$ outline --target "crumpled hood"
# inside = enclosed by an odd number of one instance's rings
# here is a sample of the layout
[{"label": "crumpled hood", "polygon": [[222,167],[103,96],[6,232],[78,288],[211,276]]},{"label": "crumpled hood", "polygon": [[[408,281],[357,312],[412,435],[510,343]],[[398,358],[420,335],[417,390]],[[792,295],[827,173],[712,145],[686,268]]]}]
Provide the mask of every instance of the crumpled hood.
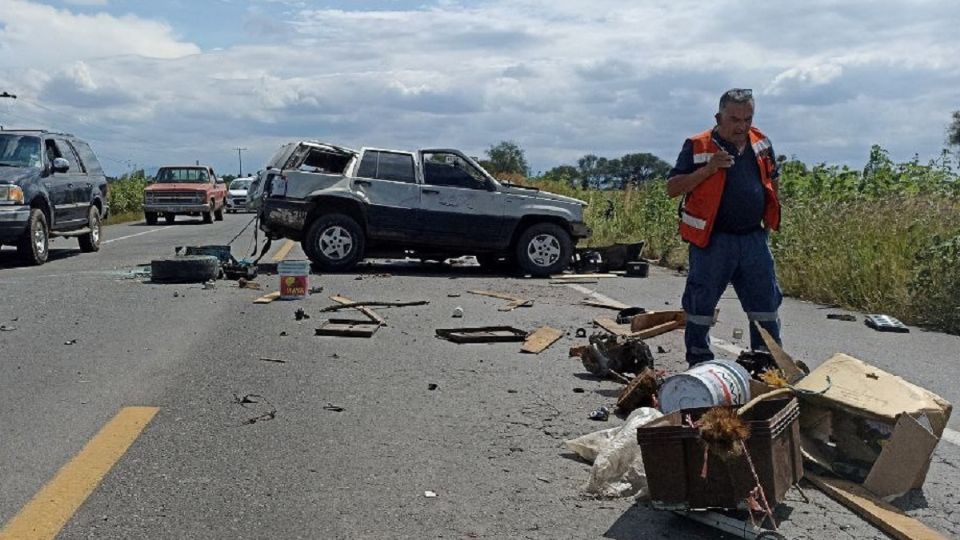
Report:
[{"label": "crumpled hood", "polygon": [[507,193],[525,196],[533,198],[570,204],[578,204],[583,206],[587,206],[586,202],[578,199],[548,192],[531,189],[515,187],[507,185],[502,185],[503,191]]},{"label": "crumpled hood", "polygon": [[145,190],[149,192],[178,191],[198,191],[205,192],[208,188],[208,184],[188,183],[158,183],[147,186]]},{"label": "crumpled hood", "polygon": [[33,178],[38,178],[41,174],[41,170],[36,168],[26,167],[0,167],[0,183],[7,184],[20,184],[25,180]]}]

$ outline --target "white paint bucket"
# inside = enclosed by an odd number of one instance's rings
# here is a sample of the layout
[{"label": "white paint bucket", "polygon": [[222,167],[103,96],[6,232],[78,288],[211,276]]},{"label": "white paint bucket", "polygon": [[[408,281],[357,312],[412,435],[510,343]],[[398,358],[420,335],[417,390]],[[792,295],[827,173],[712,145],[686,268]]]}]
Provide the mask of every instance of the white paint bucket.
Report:
[{"label": "white paint bucket", "polygon": [[667,378],[660,390],[660,403],[662,412],[668,414],[677,410],[724,405],[743,405],[750,399],[749,373],[741,366],[735,362],[726,360],[713,360],[698,364],[687,371]]},{"label": "white paint bucket", "polygon": [[280,282],[280,298],[283,300],[297,300],[306,298],[309,288],[309,279],[310,265],[309,261],[283,261],[278,264],[278,271]]}]

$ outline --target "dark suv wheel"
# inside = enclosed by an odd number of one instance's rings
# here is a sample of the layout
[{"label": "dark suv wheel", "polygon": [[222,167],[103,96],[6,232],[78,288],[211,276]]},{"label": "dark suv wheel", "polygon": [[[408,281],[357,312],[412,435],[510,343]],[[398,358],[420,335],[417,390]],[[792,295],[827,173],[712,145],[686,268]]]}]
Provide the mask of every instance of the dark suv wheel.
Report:
[{"label": "dark suv wheel", "polygon": [[88,212],[88,225],[90,232],[78,237],[79,244],[81,252],[99,252],[102,232],[102,224],[99,211],[97,207],[91,206]]},{"label": "dark suv wheel", "polygon": [[573,252],[573,243],[569,233],[560,226],[553,223],[545,222],[531,225],[519,236],[515,248],[515,256],[518,266],[524,271],[535,276],[545,276],[560,272],[568,266]]},{"label": "dark suv wheel", "polygon": [[347,270],[357,264],[363,257],[365,242],[364,232],[358,223],[352,218],[343,214],[327,214],[321,216],[310,225],[304,240],[304,250],[313,263],[322,270],[332,271]]},{"label": "dark suv wheel", "polygon": [[17,249],[18,255],[25,263],[33,265],[41,265],[47,261],[49,253],[49,232],[45,215],[40,209],[35,208],[30,211],[27,223],[27,227],[17,244]]}]

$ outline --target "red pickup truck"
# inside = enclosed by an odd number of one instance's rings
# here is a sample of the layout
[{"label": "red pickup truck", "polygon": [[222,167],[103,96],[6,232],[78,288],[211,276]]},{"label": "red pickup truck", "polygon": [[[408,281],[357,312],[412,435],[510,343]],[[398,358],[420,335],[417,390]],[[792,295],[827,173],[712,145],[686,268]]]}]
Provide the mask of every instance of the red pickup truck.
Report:
[{"label": "red pickup truck", "polygon": [[168,166],[159,168],[154,183],[146,187],[144,195],[144,210],[146,224],[157,224],[158,217],[162,215],[168,224],[174,223],[177,215],[202,216],[204,223],[212,223],[214,219],[222,222],[227,194],[225,181],[218,177],[212,168],[207,166]]}]

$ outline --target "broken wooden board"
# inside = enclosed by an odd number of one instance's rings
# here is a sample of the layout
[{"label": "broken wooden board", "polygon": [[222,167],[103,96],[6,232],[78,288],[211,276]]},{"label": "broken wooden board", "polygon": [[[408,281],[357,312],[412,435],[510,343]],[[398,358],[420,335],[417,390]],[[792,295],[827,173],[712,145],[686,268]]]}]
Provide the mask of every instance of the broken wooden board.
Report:
[{"label": "broken wooden board", "polygon": [[[600,317],[593,320],[595,325],[612,334],[631,338],[646,339],[666,333],[684,326],[684,323],[675,319],[665,321],[637,331],[633,331],[631,326],[617,323],[615,320],[604,317]],[[654,318],[650,321],[656,322],[658,319]]]},{"label": "broken wooden board", "polygon": [[577,279],[565,279],[550,281],[549,284],[552,285],[560,285],[583,284],[595,284],[599,281],[595,279],[583,278],[579,278]]},{"label": "broken wooden board", "polygon": [[593,300],[584,300],[580,303],[583,305],[619,311],[631,307],[625,304],[618,302],[609,302]]},{"label": "broken wooden board", "polygon": [[526,339],[520,351],[526,353],[538,354],[549,347],[563,336],[564,332],[554,328],[545,326],[538,329],[531,333]]},{"label": "broken wooden board", "polygon": [[618,324],[615,320],[604,317],[598,317],[593,320],[595,325],[612,334],[620,336],[628,336],[632,334],[629,326],[627,325]]},{"label": "broken wooden board", "polygon": [[533,300],[526,299],[503,293],[479,290],[471,290],[467,293],[478,295],[496,298],[510,301],[510,303],[503,307],[499,308],[499,311],[511,311],[519,307],[529,307],[533,306]]},{"label": "broken wooden board", "polygon": [[670,311],[650,312],[642,313],[632,317],[630,327],[633,335],[642,339],[647,339],[685,326],[685,312],[677,310]]},{"label": "broken wooden board", "polygon": [[793,385],[807,375],[797,365],[795,361],[788,355],[765,329],[757,321],[753,321],[777,366],[783,373],[787,381]]},{"label": "broken wooden board", "polygon": [[260,297],[253,301],[253,303],[258,304],[267,304],[272,302],[280,298],[280,291],[276,291]]},{"label": "broken wooden board", "polygon": [[403,302],[373,301],[360,301],[325,307],[320,310],[320,312],[330,312],[345,309],[357,308],[367,306],[398,307],[420,306],[429,304],[429,301],[425,300],[420,300],[416,301]]},{"label": "broken wooden board", "polygon": [[315,335],[320,336],[359,337],[369,338],[380,328],[380,324],[365,320],[330,319],[317,329]]},{"label": "broken wooden board", "polygon": [[590,273],[588,274],[559,274],[550,276],[551,279],[592,279],[615,278],[619,278],[619,275],[610,273]]},{"label": "broken wooden board", "polygon": [[870,523],[893,538],[900,540],[946,540],[945,536],[906,514],[899,509],[877,497],[864,488],[852,482],[814,474],[807,472],[804,477],[810,481],[828,496],[845,506]]},{"label": "broken wooden board", "polygon": [[522,330],[508,326],[493,326],[489,327],[438,329],[436,331],[437,336],[456,343],[487,343],[510,342],[521,342],[525,340],[528,333]]},{"label": "broken wooden board", "polygon": [[[378,313],[364,306],[355,307],[356,309],[377,324],[385,326],[387,322]],[[330,296],[331,300],[343,305],[356,303],[354,301],[346,297],[338,295]]]}]

